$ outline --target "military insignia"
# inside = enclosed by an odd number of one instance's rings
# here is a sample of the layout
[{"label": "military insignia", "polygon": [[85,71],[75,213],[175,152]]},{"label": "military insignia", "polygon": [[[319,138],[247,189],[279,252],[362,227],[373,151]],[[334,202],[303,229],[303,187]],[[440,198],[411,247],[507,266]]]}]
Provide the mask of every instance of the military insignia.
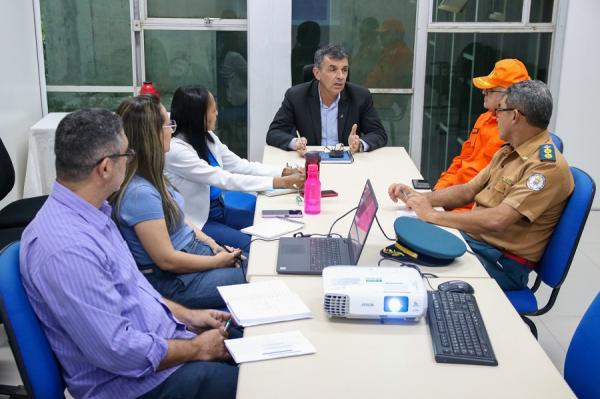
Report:
[{"label": "military insignia", "polygon": [[556,157],[555,148],[553,144],[544,144],[539,147],[539,157],[542,162],[554,162],[556,161]]},{"label": "military insignia", "polygon": [[545,177],[541,174],[537,173],[533,173],[527,180],[527,186],[530,190],[535,191],[539,191],[543,189],[545,185]]}]

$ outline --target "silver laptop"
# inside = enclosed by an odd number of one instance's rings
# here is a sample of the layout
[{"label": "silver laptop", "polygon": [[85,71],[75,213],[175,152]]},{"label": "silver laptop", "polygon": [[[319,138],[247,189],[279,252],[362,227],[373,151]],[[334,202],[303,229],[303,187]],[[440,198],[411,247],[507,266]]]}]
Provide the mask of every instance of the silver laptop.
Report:
[{"label": "silver laptop", "polygon": [[367,180],[361,197],[349,232],[346,238],[304,237],[285,237],[280,239],[277,263],[277,272],[283,274],[307,274],[320,275],[325,267],[335,265],[356,265],[359,259],[378,209],[378,204],[371,183]]}]

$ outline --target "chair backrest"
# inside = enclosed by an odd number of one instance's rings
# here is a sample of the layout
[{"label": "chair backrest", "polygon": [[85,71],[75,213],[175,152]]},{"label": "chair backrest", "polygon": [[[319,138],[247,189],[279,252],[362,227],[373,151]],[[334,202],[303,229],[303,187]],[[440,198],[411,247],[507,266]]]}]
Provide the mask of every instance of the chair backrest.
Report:
[{"label": "chair backrest", "polygon": [[549,134],[554,144],[558,150],[562,153],[564,153],[564,147],[562,139],[557,135],[551,132],[549,132]]},{"label": "chair backrest", "polygon": [[568,349],[565,361],[564,372],[565,379],[578,398],[584,399],[589,398],[600,398],[600,385],[598,382],[598,372],[600,369],[600,292],[594,300],[584,315],[577,328],[574,334]]},{"label": "chair backrest", "polygon": [[1,139],[0,140],[0,170],[2,171],[0,174],[0,201],[12,190],[15,182],[15,171],[12,162],[8,153]]},{"label": "chair backrest", "polygon": [[31,398],[64,398],[65,384],[61,374],[60,367],[53,353],[40,323],[28,299],[22,284],[19,265],[19,243],[13,243],[0,252],[0,310],[13,354],[26,390]]},{"label": "chair backrest", "polygon": [[565,279],[576,251],[580,237],[583,231],[595,194],[595,182],[587,173],[575,167],[570,167],[574,179],[575,187],[567,202],[562,214],[547,245],[543,255],[537,267],[536,271],[543,282],[553,288],[559,287]]}]

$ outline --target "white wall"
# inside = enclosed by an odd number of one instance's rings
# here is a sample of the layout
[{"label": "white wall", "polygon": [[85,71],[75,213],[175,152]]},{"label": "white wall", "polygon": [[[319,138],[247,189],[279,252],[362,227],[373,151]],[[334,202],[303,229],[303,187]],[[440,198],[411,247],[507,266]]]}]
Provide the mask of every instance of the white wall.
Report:
[{"label": "white wall", "polygon": [[252,50],[248,51],[248,104],[252,104],[249,110],[248,125],[249,136],[248,159],[256,161],[262,160],[263,151],[266,144],[266,134],[269,126],[276,112],[280,106],[285,92],[291,85],[291,0],[248,0],[247,4],[248,26],[248,48]]},{"label": "white wall", "polygon": [[0,208],[13,200],[21,198],[23,189],[27,150],[28,129],[42,117],[42,104],[41,100],[35,32],[34,0],[0,0],[0,54],[2,55],[0,65],[0,136],[9,153],[14,165],[16,174],[16,185],[4,200],[0,202]]},{"label": "white wall", "polygon": [[[560,74],[560,90],[555,102],[556,127],[555,132],[564,139],[565,155],[570,164],[581,168],[593,177],[597,184],[600,184],[600,123],[595,119],[600,113],[600,46],[598,42],[600,31],[598,20],[600,16],[600,0],[571,0],[568,5],[562,64]],[[597,194],[594,203],[594,209],[600,208],[600,194]]]}]

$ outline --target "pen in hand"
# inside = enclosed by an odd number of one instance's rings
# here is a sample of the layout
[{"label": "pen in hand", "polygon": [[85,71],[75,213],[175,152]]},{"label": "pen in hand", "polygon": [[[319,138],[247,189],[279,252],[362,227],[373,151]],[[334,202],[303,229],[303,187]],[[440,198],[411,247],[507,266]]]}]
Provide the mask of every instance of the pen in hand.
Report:
[{"label": "pen in hand", "polygon": [[231,319],[228,319],[223,328],[224,333],[227,334],[228,334],[229,329],[231,324]]}]

